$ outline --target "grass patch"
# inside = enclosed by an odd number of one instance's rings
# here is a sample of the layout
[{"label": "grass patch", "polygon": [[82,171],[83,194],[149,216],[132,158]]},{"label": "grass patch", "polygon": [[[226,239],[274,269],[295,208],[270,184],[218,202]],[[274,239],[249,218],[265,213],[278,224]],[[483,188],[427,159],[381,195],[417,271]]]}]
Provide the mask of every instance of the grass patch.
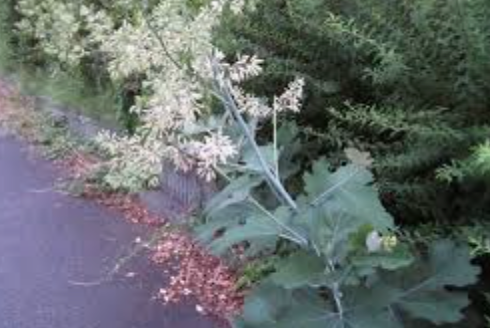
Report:
[{"label": "grass patch", "polygon": [[116,92],[108,88],[100,88],[88,86],[85,82],[80,79],[75,78],[71,74],[60,72],[51,75],[43,71],[31,71],[22,69],[16,71],[16,78],[22,88],[23,93],[29,96],[46,96],[70,110],[71,110],[100,122],[113,126],[119,126],[118,113],[115,103]]},{"label": "grass patch", "polygon": [[[60,159],[70,155],[77,149],[86,148],[90,145],[89,141],[83,140],[69,131],[63,122],[59,122],[47,113],[33,109],[33,103],[22,97],[13,88],[8,95],[4,95],[0,100],[2,104],[0,111],[0,127],[12,134],[20,137],[26,140],[30,143],[38,147],[42,154],[49,159]],[[1,88],[6,89],[5,84]]]},{"label": "grass patch", "polygon": [[12,31],[11,20],[12,15],[11,14],[12,7],[9,1],[2,0],[0,3],[0,73],[4,73],[10,69],[11,67],[13,55],[12,51],[11,42]]},{"label": "grass patch", "polygon": [[24,93],[31,96],[46,96],[70,110],[111,126],[119,126],[116,92],[109,84],[102,86],[92,85],[79,76],[58,70],[54,74],[44,69],[22,63],[21,55],[16,53],[13,38],[13,7],[15,2],[8,0],[0,0],[0,74],[10,76],[19,83]]}]

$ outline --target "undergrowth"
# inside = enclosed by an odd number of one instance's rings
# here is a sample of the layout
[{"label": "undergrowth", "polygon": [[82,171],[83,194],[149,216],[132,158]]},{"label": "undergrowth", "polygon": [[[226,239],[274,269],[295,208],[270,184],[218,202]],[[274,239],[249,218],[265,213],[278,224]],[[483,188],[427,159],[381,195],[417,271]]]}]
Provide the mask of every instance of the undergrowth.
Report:
[{"label": "undergrowth", "polygon": [[488,115],[490,82],[488,78],[490,69],[490,26],[487,19],[490,8],[488,1],[442,0],[390,1],[274,0],[257,1],[257,8],[246,15],[225,19],[214,40],[227,54],[242,53],[257,53],[267,59],[263,76],[247,84],[248,89],[269,97],[281,89],[291,76],[301,75],[307,82],[304,110],[296,120],[301,126],[309,146],[305,152],[305,162],[314,154],[325,156],[334,164],[344,162],[343,149],[352,146],[371,152],[375,160],[374,170],[379,180],[384,203],[401,223],[415,225],[424,222],[469,222],[480,219],[488,220],[489,206],[488,170],[490,159],[487,143],[490,133]]},{"label": "undergrowth", "polygon": [[[453,323],[463,318],[461,311],[469,302],[465,292],[476,281],[479,270],[470,262],[487,258],[489,251],[488,229],[490,192],[488,182],[490,121],[488,117],[490,82],[488,2],[457,0],[449,2],[440,0],[393,1],[273,0],[254,1],[256,8],[241,15],[225,16],[211,45],[209,15],[198,16],[207,1],[193,1],[190,8],[177,1],[152,1],[143,9],[134,2],[115,2],[114,9],[95,1],[74,2],[22,0],[24,29],[14,48],[26,67],[37,67],[21,79],[31,94],[43,93],[81,107],[100,120],[114,120],[117,111],[131,136],[104,135],[100,142],[111,156],[112,186],[148,186],[139,182],[149,173],[157,177],[165,157],[188,169],[194,165],[208,181],[220,176],[223,187],[205,208],[195,233],[209,249],[238,266],[242,274],[238,287],[249,291],[242,316],[235,321],[236,327],[339,327],[386,328],[415,326],[413,318],[436,324]],[[61,126],[48,121],[36,139],[54,156],[61,156],[75,147]],[[227,53],[210,64],[202,65],[215,44]],[[49,37],[38,37],[28,21],[53,23],[43,30]],[[55,39],[51,34],[65,27],[71,33]],[[63,11],[68,20],[57,20],[53,7]],[[227,62],[237,53],[247,54],[232,65]],[[266,59],[264,74],[249,80],[262,71],[262,62],[254,53]],[[37,4],[47,12],[30,12]],[[139,116],[128,111],[135,104]],[[91,17],[97,17],[96,24],[90,28]],[[193,37],[203,32],[198,44]],[[192,28],[168,29],[173,25]],[[106,40],[99,45],[92,37]],[[107,58],[99,62],[101,51]]]},{"label": "undergrowth", "polygon": [[62,105],[67,111],[74,111],[80,114],[94,119],[102,123],[110,125],[115,125],[119,124],[114,102],[116,97],[115,91],[107,87],[101,88],[90,86],[80,78],[61,71],[51,73],[41,70],[24,69],[16,71],[15,78],[20,84],[23,91],[26,95],[33,96],[45,96]]}]

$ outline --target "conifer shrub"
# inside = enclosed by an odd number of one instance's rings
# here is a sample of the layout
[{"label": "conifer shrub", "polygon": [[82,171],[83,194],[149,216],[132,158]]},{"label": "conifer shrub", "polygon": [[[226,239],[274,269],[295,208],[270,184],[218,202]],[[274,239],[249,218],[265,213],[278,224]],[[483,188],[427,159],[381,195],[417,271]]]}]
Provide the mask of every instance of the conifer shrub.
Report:
[{"label": "conifer shrub", "polygon": [[403,224],[423,221],[463,221],[488,218],[488,179],[483,178],[488,167],[484,150],[489,133],[490,45],[490,3],[483,1],[445,1],[437,0],[397,1],[269,0],[257,2],[256,9],[245,16],[227,18],[216,33],[216,43],[228,53],[257,53],[268,59],[263,77],[247,86],[254,92],[269,96],[281,88],[292,75],[304,76],[307,86],[304,110],[298,119],[305,138],[321,138],[323,143],[312,148],[333,162],[340,163],[344,160],[341,150],[349,145],[371,152],[376,160],[375,171],[380,181],[383,201]]}]

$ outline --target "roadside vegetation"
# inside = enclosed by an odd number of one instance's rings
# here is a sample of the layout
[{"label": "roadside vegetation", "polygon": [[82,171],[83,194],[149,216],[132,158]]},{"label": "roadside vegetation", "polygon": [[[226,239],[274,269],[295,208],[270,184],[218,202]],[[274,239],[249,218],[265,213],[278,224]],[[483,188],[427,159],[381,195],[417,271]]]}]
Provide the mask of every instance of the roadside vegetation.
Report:
[{"label": "roadside vegetation", "polygon": [[[468,327],[489,327],[490,187],[490,115],[490,4],[482,0],[351,1],[313,0],[190,0],[110,1],[11,0],[0,3],[0,68],[23,86],[25,94],[45,95],[102,122],[118,123],[121,133],[103,132],[94,139],[105,169],[96,174],[103,187],[130,194],[160,186],[164,166],[194,174],[217,187],[216,195],[186,219],[196,242],[239,273],[235,288],[246,297],[238,314],[229,320],[236,327],[301,328]],[[57,152],[68,145],[56,134],[49,139]],[[42,126],[43,134],[51,136],[49,124]]]}]

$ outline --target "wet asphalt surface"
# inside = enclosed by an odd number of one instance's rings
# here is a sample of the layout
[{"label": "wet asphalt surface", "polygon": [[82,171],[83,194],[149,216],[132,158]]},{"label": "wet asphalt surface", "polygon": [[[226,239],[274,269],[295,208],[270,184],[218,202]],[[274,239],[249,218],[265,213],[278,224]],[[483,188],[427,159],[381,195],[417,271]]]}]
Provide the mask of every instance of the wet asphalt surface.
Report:
[{"label": "wet asphalt surface", "polygon": [[[0,135],[0,328],[209,328],[218,326],[214,322],[199,315],[192,304],[164,307],[152,298],[165,280],[161,270],[148,261],[146,256],[140,256],[125,266],[112,280],[93,286],[80,285],[75,282],[88,282],[98,280],[115,265],[118,258],[126,255],[136,237],[147,235],[146,228],[129,224],[112,212],[88,201],[73,198],[52,190],[57,176],[52,166],[14,139]],[[127,272],[137,273],[134,277],[126,277]]]}]

